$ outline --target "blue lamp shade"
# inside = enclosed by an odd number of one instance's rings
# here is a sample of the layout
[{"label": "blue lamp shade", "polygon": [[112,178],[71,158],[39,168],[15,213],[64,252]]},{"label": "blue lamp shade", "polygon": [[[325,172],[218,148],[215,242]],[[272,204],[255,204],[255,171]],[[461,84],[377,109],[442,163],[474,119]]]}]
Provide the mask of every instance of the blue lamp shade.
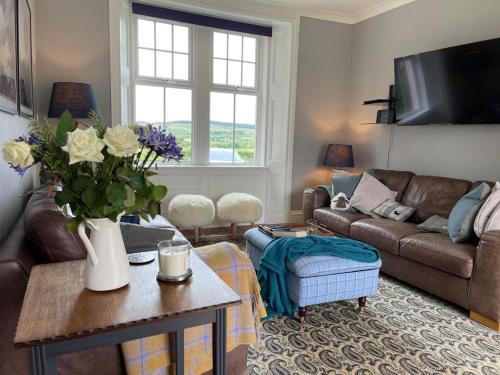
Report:
[{"label": "blue lamp shade", "polygon": [[336,168],[354,168],[354,162],[352,145],[336,144],[330,144],[327,149],[324,160],[323,165],[328,166],[332,166]]},{"label": "blue lamp shade", "polygon": [[98,113],[98,108],[92,87],[90,84],[70,82],[54,82],[53,84],[48,116],[50,118],[59,118],[65,110],[69,111],[74,118],[88,118],[90,110],[92,110]]}]

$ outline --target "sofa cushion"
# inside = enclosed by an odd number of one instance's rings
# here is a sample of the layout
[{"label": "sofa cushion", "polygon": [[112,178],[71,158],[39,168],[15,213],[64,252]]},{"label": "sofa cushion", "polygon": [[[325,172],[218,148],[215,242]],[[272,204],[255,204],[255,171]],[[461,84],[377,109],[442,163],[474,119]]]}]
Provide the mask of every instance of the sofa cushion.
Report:
[{"label": "sofa cushion", "polygon": [[441,177],[419,176],[413,176],[410,181],[402,197],[401,202],[403,205],[416,208],[415,212],[409,220],[410,222],[420,223],[434,215],[438,215],[444,217],[448,217],[452,209],[459,199],[469,191],[471,184],[469,181]]},{"label": "sofa cushion", "polygon": [[323,224],[330,230],[343,235],[348,236],[350,235],[350,227],[352,223],[358,220],[369,218],[369,216],[361,213],[354,213],[346,211],[335,210],[328,208],[320,208],[315,210],[313,214],[313,218],[320,221],[322,225]]},{"label": "sofa cushion", "polygon": [[491,193],[482,206],[479,211],[475,219],[474,224],[474,232],[480,239],[488,222],[491,216],[495,210],[500,204],[500,182],[496,182],[492,189]]},{"label": "sofa cushion", "polygon": [[362,177],[350,200],[351,207],[355,208],[367,215],[371,215],[373,209],[374,209],[387,200],[394,201],[396,197],[397,193],[392,191],[374,177],[367,173],[363,173]]},{"label": "sofa cushion", "polygon": [[355,222],[351,225],[350,236],[355,239],[369,244],[379,249],[390,252],[399,256],[399,244],[401,239],[413,234],[422,233],[422,229],[418,228],[415,224],[406,222],[397,222],[392,220],[377,218],[370,219],[365,219]]},{"label": "sofa cushion", "polygon": [[400,246],[400,256],[417,262],[449,273],[464,278],[471,278],[473,267],[476,250],[476,246],[471,243],[460,243],[462,244],[453,243],[446,234],[434,233],[423,233],[412,235],[402,239]]},{"label": "sofa cushion", "polygon": [[381,170],[383,169],[372,169],[367,172],[376,178],[391,190],[397,192],[396,201],[400,201],[407,186],[410,180],[414,175],[414,173],[407,171]]}]

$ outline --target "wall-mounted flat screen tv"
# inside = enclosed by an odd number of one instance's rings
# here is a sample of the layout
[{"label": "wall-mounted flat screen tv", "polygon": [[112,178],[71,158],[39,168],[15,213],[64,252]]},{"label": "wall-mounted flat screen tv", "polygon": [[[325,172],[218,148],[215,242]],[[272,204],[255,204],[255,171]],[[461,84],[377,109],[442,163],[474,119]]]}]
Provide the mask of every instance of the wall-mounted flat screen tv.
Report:
[{"label": "wall-mounted flat screen tv", "polygon": [[500,38],[494,39],[412,55],[395,59],[395,102],[396,122],[400,125],[457,124],[500,124]]}]

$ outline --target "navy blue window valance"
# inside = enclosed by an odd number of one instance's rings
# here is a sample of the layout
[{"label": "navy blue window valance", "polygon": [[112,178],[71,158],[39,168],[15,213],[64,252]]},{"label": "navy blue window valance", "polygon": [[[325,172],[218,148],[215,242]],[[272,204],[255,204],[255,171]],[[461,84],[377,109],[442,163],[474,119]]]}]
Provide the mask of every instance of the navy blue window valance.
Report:
[{"label": "navy blue window valance", "polygon": [[252,24],[199,14],[150,5],[133,2],[132,5],[132,10],[134,14],[152,17],[204,26],[257,35],[272,37],[272,27]]}]

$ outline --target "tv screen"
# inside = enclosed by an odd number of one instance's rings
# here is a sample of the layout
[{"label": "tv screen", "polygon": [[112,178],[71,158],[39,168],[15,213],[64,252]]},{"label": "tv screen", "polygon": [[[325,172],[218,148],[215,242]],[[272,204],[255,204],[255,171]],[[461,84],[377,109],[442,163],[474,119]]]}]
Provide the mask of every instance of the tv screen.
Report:
[{"label": "tv screen", "polygon": [[427,52],[395,59],[395,104],[396,122],[401,125],[454,124],[500,124],[500,38]]}]

